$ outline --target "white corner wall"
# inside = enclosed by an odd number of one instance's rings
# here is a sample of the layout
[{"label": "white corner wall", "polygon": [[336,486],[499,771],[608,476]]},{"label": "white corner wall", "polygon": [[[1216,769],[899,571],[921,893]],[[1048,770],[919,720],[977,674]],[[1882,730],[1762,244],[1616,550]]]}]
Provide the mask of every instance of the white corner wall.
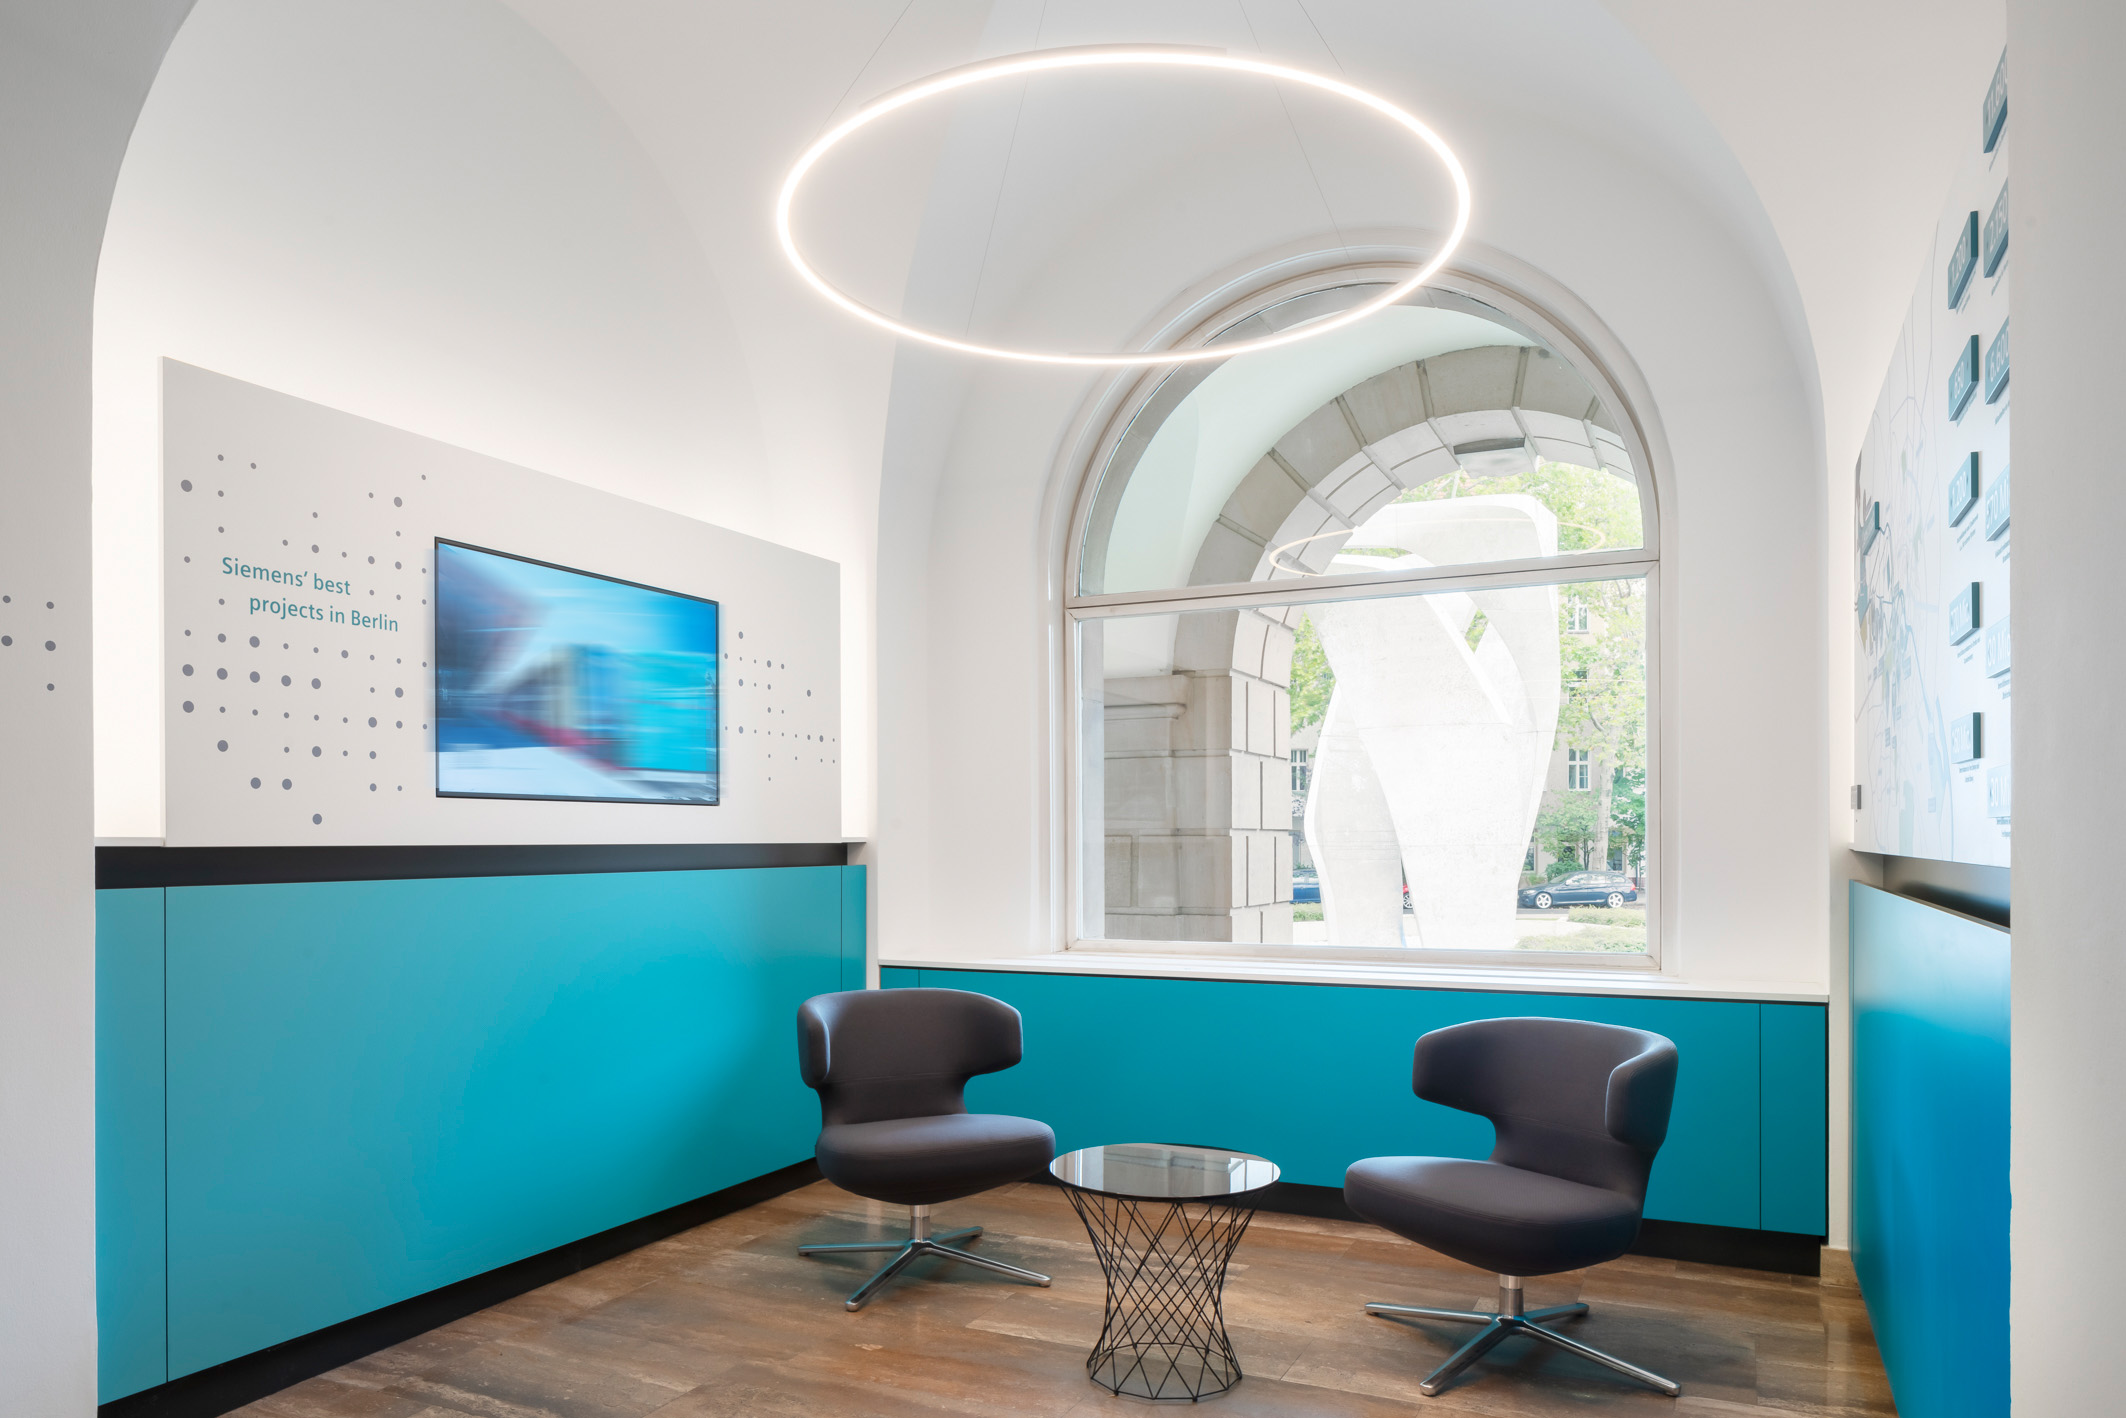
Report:
[{"label": "white corner wall", "polygon": [[96,1410],[93,876],[90,713],[90,329],[97,252],[125,144],[159,61],[186,10],[185,0],[24,0],[0,8],[0,184],[8,208],[0,239],[0,482],[0,633],[13,643],[0,644],[0,981],[0,1334],[0,1409],[37,1418],[85,1418]]},{"label": "white corner wall", "polygon": [[494,0],[202,0],[170,49],[120,173],[96,288],[95,373],[97,834],[108,838],[162,837],[158,359],[163,355],[741,532],[781,541],[793,530],[771,494],[749,369],[699,242],[658,171],[601,96],[539,33]]},{"label": "white corner wall", "polygon": [[2008,0],[2009,122],[2014,131],[2014,528],[2016,833],[2012,964],[2011,1353],[2013,1411],[2031,1418],[2116,1411],[2120,1400],[2114,1334],[2100,1308],[2077,1299],[2126,1264],[2126,1227],[2119,1219],[2120,1176],[2126,1173],[2126,1111],[2118,1101],[2126,1044],[2120,1021],[2126,974],[2116,908],[2117,846],[2107,826],[2126,789],[2126,762],[2117,750],[2126,665],[2120,654],[2115,567],[2119,529],[2126,520],[2126,487],[2093,431],[2117,401],[2117,312],[2126,306],[2126,274],[2117,237],[2126,224],[2126,92],[2126,8],[2106,0]]}]

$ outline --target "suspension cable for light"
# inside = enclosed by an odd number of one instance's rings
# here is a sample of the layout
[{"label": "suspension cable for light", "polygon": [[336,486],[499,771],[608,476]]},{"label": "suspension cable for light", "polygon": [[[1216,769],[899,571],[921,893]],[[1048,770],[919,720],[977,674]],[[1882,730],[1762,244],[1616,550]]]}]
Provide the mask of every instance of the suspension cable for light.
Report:
[{"label": "suspension cable for light", "polygon": [[[804,280],[828,300],[854,316],[906,338],[965,353],[1025,362],[1102,366],[1167,365],[1216,359],[1297,342],[1347,326],[1404,299],[1427,283],[1450,259],[1468,229],[1472,196],[1465,171],[1451,149],[1431,128],[1399,106],[1347,82],[1258,59],[1230,56],[1222,51],[1160,46],[1096,46],[1038,51],[1001,57],[936,74],[872,101],[819,137],[794,164],[782,185],[774,216],[783,252]],[[827,153],[856,131],[898,110],[948,92],[1006,78],[1054,70],[1127,66],[1171,67],[1228,71],[1299,84],[1329,93],[1379,112],[1417,138],[1442,163],[1454,186],[1458,205],[1450,231],[1440,249],[1412,275],[1357,307],[1300,327],[1251,340],[1188,349],[1107,354],[1039,351],[987,345],[911,326],[846,294],[817,273],[801,254],[791,228],[791,210],[805,177]]]}]

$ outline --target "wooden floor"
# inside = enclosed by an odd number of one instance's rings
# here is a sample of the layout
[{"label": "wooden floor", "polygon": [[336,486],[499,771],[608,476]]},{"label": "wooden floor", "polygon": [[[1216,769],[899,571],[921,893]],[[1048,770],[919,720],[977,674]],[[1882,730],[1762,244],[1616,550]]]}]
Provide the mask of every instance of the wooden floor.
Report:
[{"label": "wooden floor", "polygon": [[[854,1315],[839,1302],[869,1271],[865,1259],[807,1260],[794,1254],[798,1243],[856,1240],[905,1228],[905,1215],[820,1183],[636,1251],[240,1409],[259,1418],[719,1418],[734,1415],[1108,1414],[1144,1411],[1140,1401],[1113,1397],[1086,1379],[1082,1360],[1100,1328],[1103,1283],[1082,1227],[1059,1190],[1027,1183],[938,1208],[938,1229],[984,1224],[978,1250],[1054,1275],[1053,1289],[1029,1288],[975,1268],[924,1263]],[[1421,1399],[1416,1383],[1470,1332],[1454,1325],[1409,1325],[1363,1315],[1365,1300],[1487,1308],[1496,1294],[1489,1277],[1367,1226],[1261,1214],[1237,1252],[1225,1295],[1229,1326],[1247,1378],[1215,1403],[1219,1413],[1291,1417],[1421,1413],[1536,1415],[1603,1413],[1873,1415],[1895,1412],[1858,1293],[1803,1278],[1639,1258],[1527,1283],[1529,1307],[1583,1298],[1593,1313],[1566,1325],[1572,1334],[1678,1380],[1685,1396],[1668,1400],[1551,1347],[1511,1340],[1441,1398]]]}]

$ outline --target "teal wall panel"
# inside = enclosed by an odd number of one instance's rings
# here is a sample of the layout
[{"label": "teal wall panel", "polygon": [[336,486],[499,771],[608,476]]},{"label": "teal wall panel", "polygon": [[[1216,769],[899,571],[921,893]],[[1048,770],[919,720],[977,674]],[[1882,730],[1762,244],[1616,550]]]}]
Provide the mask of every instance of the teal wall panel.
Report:
[{"label": "teal wall panel", "polygon": [[167,1381],[164,1135],[164,890],[148,888],[96,892],[96,1197],[98,1336],[98,1402],[108,1402]]},{"label": "teal wall panel", "polygon": [[1827,1012],[1820,1005],[1762,1004],[1761,1017],[1760,1107],[1762,1148],[1762,1229],[1816,1235],[1826,1235],[1827,1117]]},{"label": "teal wall panel", "polygon": [[1998,1418],[2009,1411],[2009,1187],[2010,981],[2008,933],[1984,922],[1856,883],[1849,888],[1853,1023],[1854,1261],[1898,1412],[1906,1418]]},{"label": "teal wall panel", "polygon": [[169,889],[169,1375],[181,1376],[797,1162],[810,1155],[818,1114],[793,1065],[793,1016],[801,999],[842,985],[850,869],[828,867]]},{"label": "teal wall panel", "polygon": [[[1753,1002],[1521,994],[898,968],[881,972],[884,986],[927,985],[977,990],[1010,1002],[1025,1016],[1026,1056],[1020,1067],[970,1085],[970,1107],[1039,1117],[1055,1128],[1062,1149],[1132,1140],[1208,1143],[1254,1151],[1278,1161],[1290,1181],[1340,1187],[1345,1166],[1363,1156],[1401,1154],[1484,1156],[1493,1142],[1489,1122],[1416,1099],[1409,1088],[1415,1038],[1431,1029],[1472,1019],[1513,1015],[1572,1017],[1649,1029],[1676,1040],[1682,1060],[1669,1140],[1656,1164],[1646,1214],[1659,1219],[1755,1229],[1763,1227],[1761,1008]],[[1779,1137],[1823,1127],[1821,1064],[1778,1108]],[[1788,1219],[1821,1212],[1824,1181],[1820,1163],[1812,1180],[1782,1171],[1779,1215]],[[1781,1048],[1806,1024],[1781,1020]],[[1796,1006],[1815,1015],[1820,1038],[1822,1007]]]},{"label": "teal wall panel", "polygon": [[867,869],[861,865],[842,868],[842,940],[840,988],[844,990],[862,989],[866,986],[868,967],[867,936]]}]

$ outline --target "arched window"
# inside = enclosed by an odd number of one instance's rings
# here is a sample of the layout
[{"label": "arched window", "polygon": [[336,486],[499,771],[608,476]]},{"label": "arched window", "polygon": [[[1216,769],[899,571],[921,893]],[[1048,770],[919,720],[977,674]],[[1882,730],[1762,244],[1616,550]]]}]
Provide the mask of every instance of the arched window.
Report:
[{"label": "arched window", "polygon": [[[1074,640],[1074,948],[1413,958],[1417,950],[1531,963],[1647,965],[1658,957],[1652,898],[1654,737],[1648,686],[1657,544],[1653,487],[1632,418],[1592,361],[1531,308],[1520,317],[1468,294],[1434,291],[1312,341],[1178,369],[1156,380],[1118,420],[1081,494],[1066,612]],[[1354,282],[1279,301],[1219,334],[1243,339],[1343,309],[1378,287]]]}]

